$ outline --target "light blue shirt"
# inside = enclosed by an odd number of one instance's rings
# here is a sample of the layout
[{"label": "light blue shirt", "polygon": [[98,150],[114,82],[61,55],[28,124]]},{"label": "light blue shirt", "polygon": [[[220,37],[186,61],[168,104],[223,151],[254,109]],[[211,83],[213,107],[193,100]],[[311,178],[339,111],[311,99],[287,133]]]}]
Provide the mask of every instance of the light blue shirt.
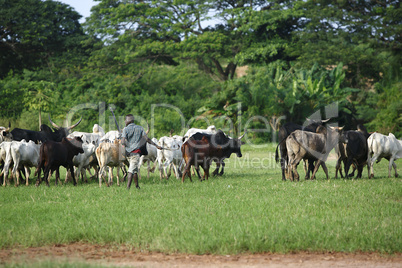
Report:
[{"label": "light blue shirt", "polygon": [[140,145],[141,139],[145,134],[145,132],[142,126],[136,125],[133,123],[128,124],[123,130],[122,137],[125,138],[126,142],[125,147],[126,152],[130,153],[131,152],[140,148]]}]

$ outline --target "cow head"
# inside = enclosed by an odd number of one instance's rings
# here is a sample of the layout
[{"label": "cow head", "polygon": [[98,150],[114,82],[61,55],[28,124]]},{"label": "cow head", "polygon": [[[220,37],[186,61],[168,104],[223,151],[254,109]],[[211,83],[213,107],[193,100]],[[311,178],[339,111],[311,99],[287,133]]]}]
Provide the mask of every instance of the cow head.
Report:
[{"label": "cow head", "polygon": [[246,130],[243,135],[236,139],[231,139],[230,142],[230,147],[232,152],[235,153],[236,153],[237,157],[242,157],[241,148],[242,143],[241,139],[245,136],[246,132]]},{"label": "cow head", "polygon": [[77,126],[81,122],[82,118],[81,116],[80,120],[77,123],[71,126],[66,128],[62,127],[61,127],[56,124],[51,120],[50,115],[49,116],[49,120],[52,125],[56,130],[53,132],[56,137],[57,135],[57,139],[60,140],[68,135],[71,130]]},{"label": "cow head", "polygon": [[12,133],[10,131],[11,123],[9,123],[9,127],[7,128],[0,127],[0,142],[5,141],[11,141],[13,137]]},{"label": "cow head", "polygon": [[74,152],[73,152],[75,155],[80,153],[84,153],[83,146],[83,139],[82,141],[81,137],[75,137],[70,139],[68,138],[64,138],[62,139],[62,143],[70,143],[74,148]]}]

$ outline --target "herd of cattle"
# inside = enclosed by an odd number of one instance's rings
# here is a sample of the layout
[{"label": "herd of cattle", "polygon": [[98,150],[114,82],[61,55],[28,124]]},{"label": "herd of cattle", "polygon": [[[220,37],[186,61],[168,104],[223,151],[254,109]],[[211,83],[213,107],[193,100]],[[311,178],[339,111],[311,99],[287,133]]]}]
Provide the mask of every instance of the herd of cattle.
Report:
[{"label": "herd of cattle", "polygon": [[[3,187],[9,182],[9,176],[13,177],[16,187],[24,173],[27,186],[31,167],[36,167],[35,176],[37,176],[36,185],[40,184],[43,179],[49,186],[49,178],[54,171],[56,172],[56,185],[60,179],[59,169],[61,165],[67,169],[66,182],[71,177],[75,186],[77,177],[81,176],[82,181],[88,181],[86,176],[87,170],[91,175],[91,168],[96,172],[93,176],[98,178],[100,187],[103,181],[109,186],[113,181],[113,168],[117,167],[117,184],[120,185],[119,170],[122,170],[125,181],[126,171],[126,164],[125,151],[120,142],[120,134],[117,130],[105,133],[101,126],[95,123],[92,133],[82,132],[69,132],[80,123],[81,119],[75,124],[67,128],[61,127],[54,123],[49,116],[53,129],[44,124],[40,127],[40,131],[35,131],[17,128],[10,131],[10,127],[0,127],[0,166],[2,170],[0,176],[3,180]],[[339,172],[343,178],[341,165],[344,165],[345,177],[353,176],[357,168],[357,179],[362,176],[363,167],[367,165],[370,179],[374,176],[373,164],[384,158],[389,159],[389,177],[393,166],[398,177],[395,160],[402,157],[402,141],[397,139],[391,132],[388,136],[377,133],[369,134],[363,126],[358,126],[357,130],[344,131],[341,127],[325,126],[329,120],[311,122],[308,126],[302,126],[291,123],[284,124],[279,131],[279,141],[276,151],[276,162],[280,161],[282,172],[282,179],[299,180],[297,169],[298,164],[304,159],[306,178],[314,178],[317,171],[321,165],[328,179],[328,170],[325,163],[330,153],[334,148],[338,157],[336,167],[335,178]],[[183,182],[187,175],[191,179],[191,166],[194,166],[197,175],[201,179],[199,167],[203,168],[204,172],[203,179],[208,179],[211,162],[217,163],[212,175],[224,175],[224,160],[234,153],[239,157],[243,156],[240,149],[243,136],[233,139],[211,125],[207,129],[190,128],[184,136],[167,136],[151,139],[164,149],[160,150],[153,145],[146,143],[148,154],[141,156],[139,166],[147,164],[148,176],[158,167],[160,178],[170,178],[172,168],[177,179],[181,178]],[[109,178],[105,179],[107,167],[109,172]],[[353,172],[348,174],[352,166]]]}]

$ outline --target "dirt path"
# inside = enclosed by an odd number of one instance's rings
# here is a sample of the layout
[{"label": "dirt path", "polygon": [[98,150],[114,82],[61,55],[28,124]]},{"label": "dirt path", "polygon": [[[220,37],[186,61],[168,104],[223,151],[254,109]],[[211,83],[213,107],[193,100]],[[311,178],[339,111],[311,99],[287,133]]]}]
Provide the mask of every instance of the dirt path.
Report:
[{"label": "dirt path", "polygon": [[305,252],[293,254],[273,254],[269,253],[261,254],[251,254],[229,255],[224,256],[218,255],[167,254],[151,252],[143,252],[123,246],[116,247],[74,243],[76,244],[50,246],[24,249],[18,248],[0,250],[0,265],[13,262],[31,263],[36,261],[53,260],[51,261],[100,264],[107,266],[148,267],[154,268],[165,267],[242,267],[271,267],[275,268],[290,267],[310,267],[314,268],[323,267],[362,267],[366,268],[377,267],[394,267],[398,268],[402,267],[402,254],[399,253],[391,256],[374,253],[309,253]]}]

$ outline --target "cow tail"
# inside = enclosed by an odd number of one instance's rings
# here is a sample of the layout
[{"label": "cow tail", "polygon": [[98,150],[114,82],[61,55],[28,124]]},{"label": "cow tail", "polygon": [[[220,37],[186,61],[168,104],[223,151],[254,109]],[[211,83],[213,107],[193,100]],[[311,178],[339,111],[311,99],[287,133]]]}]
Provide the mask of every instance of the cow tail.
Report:
[{"label": "cow tail", "polygon": [[279,160],[279,156],[278,149],[280,144],[278,142],[277,148],[276,146],[275,156],[275,160],[278,164]]},{"label": "cow tail", "polygon": [[43,150],[44,152],[44,146],[42,146],[44,145],[40,146],[39,157],[39,162],[35,172],[34,177],[38,175],[38,171],[39,173],[41,168],[42,168],[44,159],[43,158],[44,154]]},{"label": "cow tail", "polygon": [[275,159],[278,164],[279,160],[279,156],[278,149],[280,145],[287,137],[286,137],[282,139],[278,144],[276,148],[275,155]]},{"label": "cow tail", "polygon": [[367,159],[371,159],[373,147],[374,139],[372,136],[371,141],[371,142],[372,143],[368,144],[367,153],[368,151]]}]

